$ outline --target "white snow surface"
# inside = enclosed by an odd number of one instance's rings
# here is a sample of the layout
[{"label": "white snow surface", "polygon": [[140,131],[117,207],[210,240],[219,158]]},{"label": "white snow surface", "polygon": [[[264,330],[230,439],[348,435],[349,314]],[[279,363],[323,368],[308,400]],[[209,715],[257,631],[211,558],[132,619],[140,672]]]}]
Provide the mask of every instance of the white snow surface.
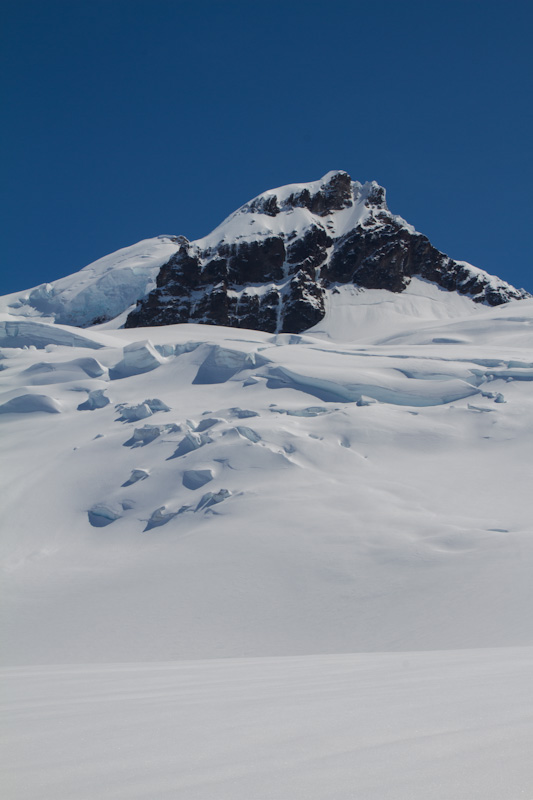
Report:
[{"label": "white snow surface", "polygon": [[449,294],[421,282],[416,293],[336,293],[323,323],[302,336],[195,325],[84,332],[80,343],[76,329],[39,322],[38,346],[15,346],[35,332],[35,320],[17,322],[18,338],[4,338],[0,362],[0,422],[3,447],[2,538],[0,546],[4,576],[4,660],[12,664],[147,660],[477,647],[533,644],[533,618],[523,611],[532,600],[533,545],[528,497],[531,481],[533,346],[533,300],[518,301],[493,309],[472,309],[468,299],[455,297],[469,314],[447,316]]},{"label": "white snow surface", "polygon": [[531,699],[533,666],[533,647],[494,650],[343,655],[155,663],[25,668],[0,671],[6,699],[2,705],[3,726],[12,732],[5,744],[4,797],[25,800],[147,800],[286,800],[429,800],[529,800],[533,783]]},{"label": "white snow surface", "polygon": [[302,336],[192,325],[136,329],[79,329],[32,319],[6,320],[0,345],[2,623],[8,798],[14,800],[80,798],[164,798],[258,800],[323,798],[484,800],[533,796],[532,750],[533,546],[530,497],[533,472],[533,299],[489,309],[418,280],[402,295],[342,288],[331,294],[325,320]]}]

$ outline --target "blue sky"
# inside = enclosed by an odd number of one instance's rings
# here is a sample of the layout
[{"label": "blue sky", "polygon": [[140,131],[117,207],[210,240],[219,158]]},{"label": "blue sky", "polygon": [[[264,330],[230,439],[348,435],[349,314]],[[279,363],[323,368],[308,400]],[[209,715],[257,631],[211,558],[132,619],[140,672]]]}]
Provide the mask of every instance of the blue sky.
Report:
[{"label": "blue sky", "polygon": [[337,0],[233,1],[107,0],[45,1],[4,0],[0,13],[2,36],[2,220],[0,293],[22,289],[72,273],[97,258],[140,239],[164,233],[185,234],[190,240],[205,234],[242,203],[266,189],[286,183],[313,180],[332,169],[345,169],[357,180],[376,180],[386,187],[389,207],[425,233],[437,247],[533,292],[530,240],[532,166],[531,45],[533,3],[466,0],[373,3]]}]

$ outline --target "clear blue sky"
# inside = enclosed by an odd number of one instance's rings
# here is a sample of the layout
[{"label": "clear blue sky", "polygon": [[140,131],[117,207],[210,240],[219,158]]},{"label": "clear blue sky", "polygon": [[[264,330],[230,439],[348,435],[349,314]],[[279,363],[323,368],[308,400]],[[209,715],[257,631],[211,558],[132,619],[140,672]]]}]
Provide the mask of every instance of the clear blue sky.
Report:
[{"label": "clear blue sky", "polygon": [[533,292],[531,229],[532,142],[531,41],[533,3],[483,0],[398,2],[241,0],[181,2],[174,0],[3,0],[0,16],[2,34],[2,188],[1,293],[27,288],[75,271],[100,256],[147,237],[163,233],[183,234],[192,239],[205,234],[242,203],[264,190],[285,183],[314,180],[331,169],[345,169],[358,181],[375,179],[387,188],[389,205],[452,257],[469,261]]}]

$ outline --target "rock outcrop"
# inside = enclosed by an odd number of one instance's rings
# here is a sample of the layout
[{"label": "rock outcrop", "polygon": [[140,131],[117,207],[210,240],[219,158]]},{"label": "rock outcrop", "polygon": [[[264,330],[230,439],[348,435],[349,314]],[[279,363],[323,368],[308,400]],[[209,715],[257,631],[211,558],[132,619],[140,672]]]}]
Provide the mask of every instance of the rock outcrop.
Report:
[{"label": "rock outcrop", "polygon": [[266,192],[240,208],[208,236],[195,242],[179,237],[179,249],[160,270],[154,290],[141,300],[127,318],[126,327],[136,327],[195,322],[276,332],[300,333],[318,323],[325,314],[325,292],[339,283],[349,283],[365,289],[385,289],[395,293],[403,291],[414,276],[433,282],[446,290],[470,296],[473,301],[493,306],[530,295],[466,263],[455,261],[433,247],[428,239],[387,208],[384,189],[374,182],[362,184],[354,182],[346,172],[331,172],[315,183],[288,186]]}]

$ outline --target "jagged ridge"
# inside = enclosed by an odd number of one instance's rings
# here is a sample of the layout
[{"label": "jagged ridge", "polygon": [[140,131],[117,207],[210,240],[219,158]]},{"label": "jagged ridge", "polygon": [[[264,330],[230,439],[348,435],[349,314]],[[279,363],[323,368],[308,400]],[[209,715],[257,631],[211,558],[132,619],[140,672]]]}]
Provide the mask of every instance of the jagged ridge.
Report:
[{"label": "jagged ridge", "polygon": [[386,205],[385,190],[375,182],[355,183],[345,171],[334,171],[313,183],[292,185],[265,192],[240,208],[208,236],[195,242],[179,237],[179,249],[160,270],[155,289],[138,302],[136,309],[128,316],[126,327],[165,325],[190,321],[276,332],[300,333],[319,322],[325,314],[325,291],[339,283],[349,283],[365,289],[384,289],[394,292],[403,292],[414,275],[428,280],[447,290],[470,296],[476,302],[493,306],[530,295],[464,262],[455,261],[432,246],[429,240],[400,217],[392,214]]}]

